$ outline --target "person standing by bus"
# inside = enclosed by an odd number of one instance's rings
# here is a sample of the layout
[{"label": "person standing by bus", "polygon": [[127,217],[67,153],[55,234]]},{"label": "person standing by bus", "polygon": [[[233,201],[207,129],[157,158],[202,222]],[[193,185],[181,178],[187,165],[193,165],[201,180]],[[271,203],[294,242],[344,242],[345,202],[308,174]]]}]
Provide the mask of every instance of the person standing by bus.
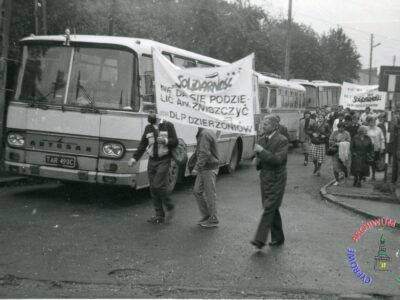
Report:
[{"label": "person standing by bus", "polygon": [[315,122],[315,120],[311,119],[311,115],[310,111],[306,110],[304,113],[304,118],[300,119],[299,130],[299,140],[301,144],[304,157],[304,166],[308,166],[308,161],[310,149],[310,139],[309,130],[311,127]]},{"label": "person standing by bus", "polygon": [[327,123],[322,115],[320,115],[317,120],[317,122],[312,125],[310,129],[311,138],[311,142],[310,155],[312,160],[314,164],[314,169],[313,173],[320,177],[320,171],[323,161],[324,163],[326,152],[326,144],[330,135],[330,127]]},{"label": "person standing by bus", "polygon": [[191,173],[196,176],[193,192],[197,201],[201,216],[201,220],[197,223],[203,227],[217,227],[219,223],[217,216],[216,199],[216,177],[218,173],[219,165],[219,157],[216,134],[212,130],[199,127],[198,132],[196,136],[197,142],[196,150],[194,154],[190,159],[188,163],[188,168]]},{"label": "person standing by bus", "polygon": [[172,123],[166,121],[162,122],[158,119],[154,111],[150,111],[148,117],[149,124],[146,126],[138,147],[133,156],[128,163],[129,166],[133,166],[142,156],[147,149],[149,156],[148,166],[147,169],[151,195],[155,210],[155,215],[146,221],[156,224],[164,223],[165,219],[164,205],[167,211],[167,221],[172,218],[174,211],[174,207],[167,191],[168,178],[168,174],[171,162],[171,156],[170,149],[176,147],[178,144],[178,140],[174,126]]},{"label": "person standing by bus", "polygon": [[264,247],[268,238],[268,234],[271,229],[271,241],[268,246],[279,246],[283,244],[285,239],[282,227],[282,222],[279,210],[284,193],[287,179],[286,167],[288,151],[288,140],[278,132],[278,119],[274,116],[269,116],[264,119],[263,126],[265,134],[255,146],[254,150],[257,158],[257,164],[256,169],[260,171],[260,179],[263,213],[254,239],[250,243],[259,249]]}]

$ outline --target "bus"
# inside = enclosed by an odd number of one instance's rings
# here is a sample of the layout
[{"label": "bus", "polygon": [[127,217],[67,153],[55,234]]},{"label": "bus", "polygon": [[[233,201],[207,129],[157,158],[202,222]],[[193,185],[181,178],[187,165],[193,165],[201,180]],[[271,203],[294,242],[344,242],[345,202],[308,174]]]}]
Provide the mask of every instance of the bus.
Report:
[{"label": "bus", "polygon": [[[150,40],[125,37],[85,35],[66,35],[46,36],[31,36],[21,40],[22,56],[14,98],[9,104],[7,111],[5,161],[7,171],[14,174],[57,179],[64,182],[79,182],[127,186],[140,189],[148,186],[147,166],[148,158],[147,153],[132,168],[127,165],[138,145],[147,122],[148,111],[155,108],[153,63],[151,53],[152,47],[156,48],[168,59],[180,68],[199,68],[223,66],[225,62]],[[217,132],[221,166],[225,167],[228,172],[234,172],[241,159],[252,157],[256,136]],[[189,158],[195,150],[197,128],[176,124],[177,135],[185,142]],[[168,190],[172,191],[179,179],[189,174],[187,167],[180,167],[172,160],[170,168]]]},{"label": "bus", "polygon": [[289,135],[289,141],[296,145],[298,140],[299,121],[306,106],[305,98],[306,90],[303,86],[297,83],[260,74],[258,76],[259,91],[258,92],[259,98],[260,114],[256,115],[256,124],[259,124],[264,115],[269,114],[279,115],[282,124],[287,127]]},{"label": "bus", "polygon": [[319,80],[311,81],[299,79],[292,79],[289,81],[297,83],[301,85],[306,89],[306,93],[305,97],[306,101],[306,108],[311,110],[315,110],[317,108],[328,107],[335,107],[339,105],[339,101],[341,92],[341,85],[337,83]]}]

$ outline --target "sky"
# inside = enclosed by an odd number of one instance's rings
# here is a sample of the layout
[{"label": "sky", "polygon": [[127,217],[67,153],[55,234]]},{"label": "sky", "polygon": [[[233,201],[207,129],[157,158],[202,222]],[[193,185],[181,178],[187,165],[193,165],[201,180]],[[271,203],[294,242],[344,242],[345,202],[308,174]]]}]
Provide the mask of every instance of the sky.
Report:
[{"label": "sky", "polygon": [[[347,36],[351,38],[355,43],[358,52],[361,56],[360,60],[363,68],[369,68],[370,46],[371,34],[374,34],[374,45],[380,43],[380,45],[373,48],[372,67],[378,67],[382,65],[393,65],[393,57],[396,56],[396,66],[400,66],[400,0],[292,0],[293,4],[292,9],[292,17],[295,22],[302,23],[311,27],[318,33],[323,33],[339,26],[343,28]],[[262,7],[271,15],[275,17],[287,18],[289,0],[250,0],[250,2]]]}]

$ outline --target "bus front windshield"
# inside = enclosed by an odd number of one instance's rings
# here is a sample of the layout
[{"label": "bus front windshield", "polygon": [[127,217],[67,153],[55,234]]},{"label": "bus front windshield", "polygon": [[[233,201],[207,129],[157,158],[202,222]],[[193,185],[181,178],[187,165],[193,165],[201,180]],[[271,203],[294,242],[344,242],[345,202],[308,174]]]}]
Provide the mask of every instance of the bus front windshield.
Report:
[{"label": "bus front windshield", "polygon": [[22,67],[15,98],[19,101],[33,101],[37,103],[61,105],[80,107],[92,107],[109,109],[138,110],[138,98],[135,94],[136,84],[134,80],[135,64],[134,53],[122,50],[84,47],[68,47],[36,45],[24,46],[23,52]]}]

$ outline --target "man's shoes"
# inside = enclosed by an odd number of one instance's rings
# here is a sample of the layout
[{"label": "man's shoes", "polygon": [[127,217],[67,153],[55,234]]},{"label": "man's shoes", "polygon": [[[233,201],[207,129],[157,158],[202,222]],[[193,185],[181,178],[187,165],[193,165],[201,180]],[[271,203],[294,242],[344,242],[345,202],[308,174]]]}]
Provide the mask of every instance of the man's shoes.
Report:
[{"label": "man's shoes", "polygon": [[271,247],[276,247],[280,246],[284,244],[284,240],[280,241],[271,241],[268,245]]},{"label": "man's shoes", "polygon": [[265,244],[257,240],[253,240],[249,242],[259,250],[261,250],[265,245]]},{"label": "man's shoes", "polygon": [[175,209],[173,208],[169,210],[168,210],[165,218],[165,222],[170,222],[173,218],[175,214]]},{"label": "man's shoes", "polygon": [[215,227],[217,227],[219,223],[218,219],[214,216],[210,216],[212,217],[209,217],[206,221],[201,223],[200,226],[208,228]]},{"label": "man's shoes", "polygon": [[336,182],[332,185],[334,186],[338,186],[339,184],[339,182],[338,181],[334,181]]},{"label": "man's shoes", "polygon": [[308,161],[304,161],[304,166],[307,166],[308,165]]},{"label": "man's shoes", "polygon": [[160,224],[164,223],[164,217],[157,216],[153,216],[146,221],[153,224]]},{"label": "man's shoes", "polygon": [[209,217],[210,216],[205,216],[207,217],[204,217],[200,220],[199,220],[197,224],[200,226],[204,223],[208,221]]}]

